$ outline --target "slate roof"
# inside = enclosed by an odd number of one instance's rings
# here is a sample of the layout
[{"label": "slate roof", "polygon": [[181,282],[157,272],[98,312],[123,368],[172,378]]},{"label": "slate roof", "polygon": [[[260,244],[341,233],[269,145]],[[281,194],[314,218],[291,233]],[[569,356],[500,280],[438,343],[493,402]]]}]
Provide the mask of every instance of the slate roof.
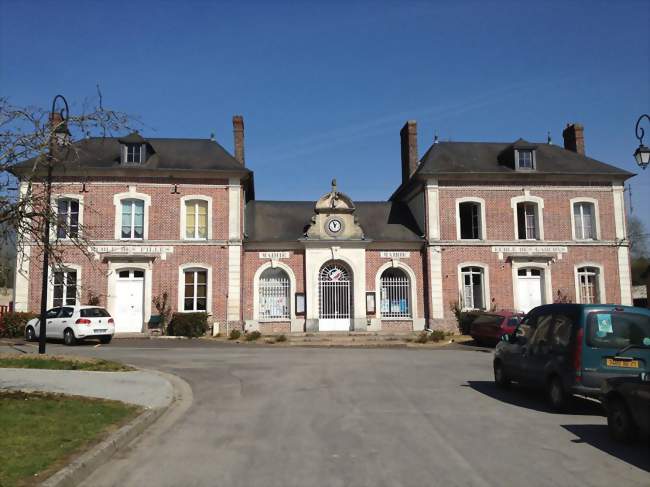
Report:
[{"label": "slate roof", "polygon": [[[311,222],[311,218],[314,214],[315,201],[267,201],[255,200],[249,202],[246,207],[246,241],[253,242],[277,242],[296,241],[304,236],[305,231]],[[418,242],[423,240],[421,231],[407,206],[401,202],[355,202],[355,213],[367,239],[375,241],[406,242]]]},{"label": "slate roof", "polygon": [[457,173],[500,173],[504,175],[521,173],[514,169],[512,146],[535,147],[536,169],[533,173],[540,174],[577,175],[608,175],[626,178],[633,176],[632,173],[552,144],[542,143],[531,143],[520,139],[513,143],[467,142],[440,142],[431,146],[422,158],[415,174],[424,176]]},{"label": "slate roof", "polygon": [[[148,158],[143,164],[121,164],[121,141],[127,140],[132,134],[124,138],[87,138],[73,143],[76,155],[72,156],[65,165],[71,168],[78,167],[100,169],[118,168],[132,170],[156,170],[207,170],[239,172],[250,172],[219,144],[209,139],[151,138],[146,138]],[[21,167],[32,167],[34,160],[28,160],[14,167],[20,171]]]}]

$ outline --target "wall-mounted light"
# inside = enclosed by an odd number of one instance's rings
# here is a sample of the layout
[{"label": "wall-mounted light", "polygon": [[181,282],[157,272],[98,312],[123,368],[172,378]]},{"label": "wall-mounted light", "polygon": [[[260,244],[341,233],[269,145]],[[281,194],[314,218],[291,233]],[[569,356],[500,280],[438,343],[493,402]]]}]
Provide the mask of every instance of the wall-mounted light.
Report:
[{"label": "wall-mounted light", "polygon": [[650,116],[647,114],[642,114],[639,118],[636,123],[635,130],[635,134],[640,143],[638,148],[634,151],[634,157],[638,165],[639,165],[644,171],[650,162],[650,148],[643,145],[644,129],[640,127],[640,123],[643,118],[647,118],[650,123]]},{"label": "wall-mounted light", "polygon": [[178,184],[174,184],[172,189],[171,194],[180,194],[180,192],[178,190]]}]

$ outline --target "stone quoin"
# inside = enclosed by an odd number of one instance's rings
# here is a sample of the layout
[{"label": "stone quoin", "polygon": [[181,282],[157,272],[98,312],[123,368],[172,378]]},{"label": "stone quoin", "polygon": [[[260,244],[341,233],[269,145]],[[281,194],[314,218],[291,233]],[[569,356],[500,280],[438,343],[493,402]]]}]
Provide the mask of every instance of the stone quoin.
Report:
[{"label": "stone quoin", "polygon": [[[89,138],[75,142],[74,160],[65,161],[54,170],[53,201],[60,223],[53,231],[58,246],[66,246],[64,266],[50,271],[49,307],[86,303],[92,294],[114,315],[118,332],[145,332],[157,312],[151,300],[166,292],[174,312],[206,311],[217,332],[237,328],[267,333],[340,330],[371,331],[407,331],[437,328],[452,330],[457,326],[452,308],[525,310],[561,298],[579,302],[632,303],[623,182],[634,175],[586,156],[583,125],[569,124],[564,130],[564,147],[518,139],[507,143],[436,142],[419,158],[416,121],[408,121],[401,130],[401,179],[387,201],[354,201],[354,188],[339,188],[335,180],[324,194],[311,201],[256,201],[251,161],[244,167],[244,120],[240,115],[233,117],[234,156],[212,139],[151,139],[135,133],[119,138]],[[14,307],[19,311],[38,310],[42,269],[38,246],[25,242],[17,258]],[[15,167],[23,194],[32,178],[30,161]],[[87,256],[70,241],[79,231],[90,243]]]}]

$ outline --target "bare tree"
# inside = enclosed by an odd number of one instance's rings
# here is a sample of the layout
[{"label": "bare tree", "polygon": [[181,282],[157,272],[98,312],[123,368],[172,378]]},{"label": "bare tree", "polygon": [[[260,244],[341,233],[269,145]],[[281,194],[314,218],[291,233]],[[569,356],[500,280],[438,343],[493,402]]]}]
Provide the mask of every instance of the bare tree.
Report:
[{"label": "bare tree", "polygon": [[636,259],[644,257],[648,257],[648,233],[641,219],[636,216],[631,216],[628,218],[627,227],[628,239],[630,246],[630,253],[632,258]]},{"label": "bare tree", "polygon": [[[65,251],[72,245],[88,256],[89,242],[83,229],[68,233],[66,245],[58,245],[56,241],[46,247],[44,243],[44,229],[47,222],[51,228],[65,226],[66,222],[57,220],[57,214],[47,196],[48,175],[56,177],[67,167],[73,167],[79,160],[80,145],[74,140],[83,140],[86,136],[107,137],[126,130],[132,130],[130,123],[134,119],[121,112],[104,108],[101,93],[98,87],[95,101],[84,101],[78,113],[65,113],[37,107],[20,107],[12,105],[7,97],[0,97],[0,227],[3,231],[0,238],[11,241],[20,256],[25,246],[30,246],[37,251],[32,253],[32,257],[47,251],[52,267],[60,265]],[[16,179],[11,175],[19,175],[21,182],[20,194],[16,194]]]}]

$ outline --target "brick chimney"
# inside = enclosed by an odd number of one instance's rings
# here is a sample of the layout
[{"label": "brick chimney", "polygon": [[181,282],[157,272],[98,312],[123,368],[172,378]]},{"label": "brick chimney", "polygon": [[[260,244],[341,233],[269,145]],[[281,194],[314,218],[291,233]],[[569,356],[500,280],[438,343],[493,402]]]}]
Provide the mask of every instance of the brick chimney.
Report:
[{"label": "brick chimney", "polygon": [[572,123],[567,125],[562,134],[564,139],[564,148],[585,156],[584,132],[584,128],[582,124]]},{"label": "brick chimney", "polygon": [[402,175],[402,183],[406,182],[417,169],[418,161],[417,138],[417,123],[413,120],[408,120],[400,131],[401,147]]},{"label": "brick chimney", "polygon": [[242,115],[234,115],[232,121],[233,125],[234,139],[234,155],[235,159],[239,161],[243,165],[245,165],[244,148],[244,123]]}]

